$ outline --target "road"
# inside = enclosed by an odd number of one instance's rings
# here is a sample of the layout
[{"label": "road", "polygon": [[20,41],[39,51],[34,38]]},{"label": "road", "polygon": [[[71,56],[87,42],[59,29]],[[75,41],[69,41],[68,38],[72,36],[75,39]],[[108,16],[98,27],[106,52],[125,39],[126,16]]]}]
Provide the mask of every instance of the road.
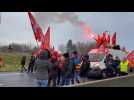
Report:
[{"label": "road", "polygon": [[134,73],[131,73],[131,74],[124,76],[120,76],[106,79],[96,80],[83,83],[72,85],[66,87],[134,87]]},{"label": "road", "polygon": [[[37,85],[35,79],[34,79],[32,74],[28,73],[30,74],[26,73],[0,73],[0,87],[37,87]],[[84,83],[77,84],[68,86],[66,87],[134,87],[134,75],[133,73],[127,76],[116,77],[107,79],[97,80],[89,80],[88,82]]]},{"label": "road", "polygon": [[37,85],[33,77],[32,78],[32,74],[22,73],[0,73],[0,87],[37,87]]}]

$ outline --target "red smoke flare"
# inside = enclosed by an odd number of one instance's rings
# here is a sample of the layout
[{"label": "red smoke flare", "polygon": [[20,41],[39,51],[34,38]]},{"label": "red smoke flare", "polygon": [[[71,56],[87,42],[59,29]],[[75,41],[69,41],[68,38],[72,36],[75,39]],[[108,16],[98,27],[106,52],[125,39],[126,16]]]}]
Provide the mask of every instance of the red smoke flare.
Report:
[{"label": "red smoke flare", "polygon": [[81,26],[84,33],[85,40],[86,39],[95,39],[96,38],[96,34],[93,32],[91,27],[85,23],[84,22],[80,22],[80,26]]}]

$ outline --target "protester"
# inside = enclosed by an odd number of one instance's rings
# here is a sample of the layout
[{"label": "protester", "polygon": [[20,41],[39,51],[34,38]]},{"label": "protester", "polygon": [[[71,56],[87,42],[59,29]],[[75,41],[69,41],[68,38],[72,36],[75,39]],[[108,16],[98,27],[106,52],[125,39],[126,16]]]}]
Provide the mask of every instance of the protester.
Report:
[{"label": "protester", "polygon": [[21,60],[21,72],[27,71],[26,67],[25,69],[26,60],[26,56],[23,56]]},{"label": "protester", "polygon": [[89,56],[87,55],[85,55],[82,60],[82,64],[80,70],[80,76],[83,80],[81,81],[85,82],[87,78],[88,73],[90,70],[90,65]]},{"label": "protester", "polygon": [[64,53],[66,54],[63,54],[65,60],[64,61],[64,65],[62,73],[61,71],[62,77],[62,79],[61,86],[65,85],[69,85],[70,83],[72,73],[73,67],[73,62],[74,61],[70,60],[69,53]]},{"label": "protester", "polygon": [[80,83],[80,75],[79,77],[80,72],[81,60],[77,52],[78,51],[74,51],[73,53],[74,57],[74,63],[75,69],[74,73],[75,75],[75,79],[77,83]]},{"label": "protester", "polygon": [[119,74],[119,70],[120,62],[121,62],[119,57],[117,56],[116,56],[113,63],[113,67],[114,67],[116,71],[115,75]]},{"label": "protester", "polygon": [[128,74],[128,62],[127,57],[124,57],[120,64],[120,75],[124,75]]},{"label": "protester", "polygon": [[106,75],[109,77],[113,77],[114,76],[115,68],[113,67],[114,59],[113,61],[113,56],[110,54],[108,54],[104,62],[105,62],[106,68]]},{"label": "protester", "polygon": [[58,62],[57,75],[58,75],[57,78],[57,84],[59,87],[61,80],[62,75],[61,77],[62,74],[60,73],[63,71],[64,65],[64,56],[62,55],[60,55],[59,59],[58,57]]},{"label": "protester", "polygon": [[51,62],[50,64],[49,60],[51,56],[50,57],[50,52],[47,50],[45,50],[41,52],[38,56],[38,57],[35,62],[34,67],[34,71],[35,71],[34,75],[37,81],[38,86],[41,87],[45,87],[49,84],[46,82],[48,79],[48,70],[51,66]]},{"label": "protester", "polygon": [[28,68],[28,72],[31,72],[32,74],[33,70],[33,69],[35,61],[35,57],[33,56],[31,56],[31,57]]},{"label": "protester", "polygon": [[58,70],[58,57],[57,59],[58,55],[55,51],[52,55],[50,62],[51,62],[51,67],[48,68],[48,75],[49,73],[48,78],[48,87],[50,87],[51,86],[51,82],[53,87],[56,87],[56,82]]}]

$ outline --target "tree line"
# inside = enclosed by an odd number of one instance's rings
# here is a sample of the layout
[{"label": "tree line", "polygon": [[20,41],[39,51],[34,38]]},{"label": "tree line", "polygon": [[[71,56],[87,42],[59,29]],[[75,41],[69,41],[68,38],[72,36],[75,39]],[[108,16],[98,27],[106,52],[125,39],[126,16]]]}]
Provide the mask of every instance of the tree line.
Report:
[{"label": "tree line", "polygon": [[29,44],[20,44],[16,43],[12,43],[8,45],[0,45],[0,51],[3,52],[31,52],[37,49],[37,47],[33,46],[32,46]]},{"label": "tree line", "polygon": [[84,43],[86,42],[82,42],[72,43],[74,42],[70,39],[65,45],[63,44],[62,43],[59,47],[59,49],[62,53],[65,52],[70,52],[77,51],[81,54],[83,54],[81,55],[85,54],[90,50],[96,47],[96,43],[94,42],[88,42]]}]

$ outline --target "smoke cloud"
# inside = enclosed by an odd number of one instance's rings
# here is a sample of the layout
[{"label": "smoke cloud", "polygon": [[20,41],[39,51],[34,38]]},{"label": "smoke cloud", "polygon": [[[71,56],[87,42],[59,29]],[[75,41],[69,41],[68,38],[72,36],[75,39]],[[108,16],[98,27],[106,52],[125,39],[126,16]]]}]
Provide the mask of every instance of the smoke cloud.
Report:
[{"label": "smoke cloud", "polygon": [[90,36],[94,36],[91,34],[95,34],[94,33],[91,28],[91,27],[81,20],[80,19],[78,15],[74,12],[35,12],[35,15],[37,20],[42,27],[46,27],[48,24],[53,23],[62,23],[67,22],[67,21],[71,23],[72,25],[77,26],[77,27],[82,29],[83,33],[87,34],[86,35],[85,37],[87,37],[87,35],[89,35],[88,38],[93,38]]},{"label": "smoke cloud", "polygon": [[36,15],[37,20],[40,24],[45,25],[49,23],[63,23],[67,21],[68,21],[74,25],[80,25],[80,21],[81,22],[78,15],[76,13],[72,12],[35,12],[35,17]]}]

